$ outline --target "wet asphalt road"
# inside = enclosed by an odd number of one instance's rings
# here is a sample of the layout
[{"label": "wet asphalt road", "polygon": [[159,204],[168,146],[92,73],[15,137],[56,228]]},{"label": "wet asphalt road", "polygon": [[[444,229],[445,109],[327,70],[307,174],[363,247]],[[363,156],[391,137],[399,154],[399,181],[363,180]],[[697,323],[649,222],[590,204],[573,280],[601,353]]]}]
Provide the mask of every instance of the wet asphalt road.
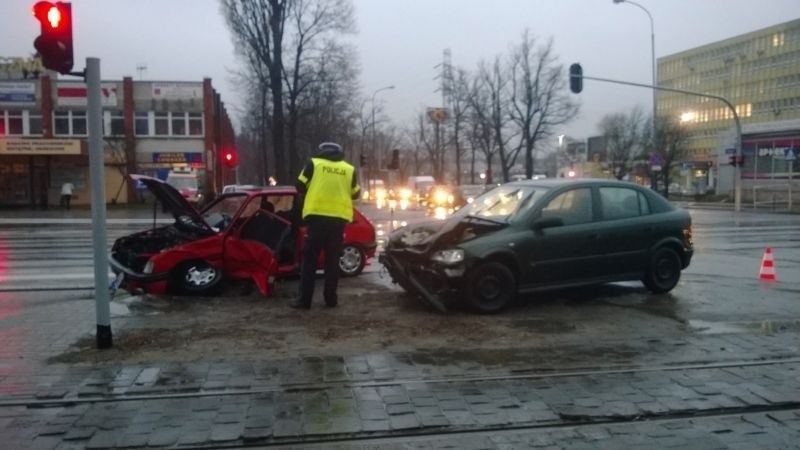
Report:
[{"label": "wet asphalt road", "polygon": [[[693,219],[695,254],[690,267],[683,272],[680,284],[668,296],[659,296],[660,303],[666,305],[660,313],[713,332],[725,328],[772,326],[781,325],[796,326],[800,301],[800,215],[772,214],[747,211],[736,213],[728,210],[690,209]],[[49,290],[60,291],[92,290],[93,286],[91,227],[87,212],[67,212],[55,210],[43,217],[35,211],[15,217],[0,218],[0,291],[8,294]],[[152,210],[110,211],[107,229],[109,245],[118,237],[147,228],[153,224]],[[375,222],[380,245],[390,230],[406,224],[425,220],[424,214],[418,210],[392,212],[367,206],[361,209]],[[647,300],[650,294],[640,288],[640,283],[622,283],[586,291],[569,291],[570,296],[595,296],[610,293],[608,301],[620,304],[635,304]],[[767,246],[773,249],[778,282],[762,282],[758,277],[762,257]],[[376,260],[364,270],[369,274],[381,271]],[[156,218],[156,224],[168,223],[172,220],[159,212]],[[559,297],[557,292],[546,297]]]}]

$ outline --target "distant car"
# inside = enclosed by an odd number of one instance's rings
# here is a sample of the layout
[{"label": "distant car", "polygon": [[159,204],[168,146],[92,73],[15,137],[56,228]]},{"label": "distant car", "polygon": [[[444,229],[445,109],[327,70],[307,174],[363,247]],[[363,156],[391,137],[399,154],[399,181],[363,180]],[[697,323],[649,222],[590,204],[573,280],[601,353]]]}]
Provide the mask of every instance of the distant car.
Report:
[{"label": "distant car", "polygon": [[[173,187],[158,179],[140,175],[129,175],[133,180],[144,184],[175,218],[175,224],[152,228],[117,239],[113,245],[109,259],[113,273],[123,276],[120,286],[158,295],[165,292],[196,294],[207,293],[216,288],[223,276],[238,279],[252,279],[262,294],[269,295],[274,277],[297,273],[301,263],[301,250],[306,228],[300,223],[300,209],[296,188],[287,186],[277,186],[222,194],[201,212],[196,209]],[[340,273],[345,276],[353,276],[361,273],[368,259],[374,256],[376,247],[375,230],[371,222],[354,208],[354,221],[346,225],[342,254],[338,256]],[[317,263],[321,268],[325,255]]]},{"label": "distant car", "polygon": [[454,204],[457,209],[473,202],[478,197],[488,190],[495,186],[479,185],[461,185],[456,187],[455,194]]},{"label": "distant car", "polygon": [[653,293],[667,293],[679,282],[681,271],[689,265],[693,252],[691,217],[686,211],[675,207],[655,192],[632,183],[607,180],[548,179],[511,182],[485,193],[444,221],[430,221],[398,229],[391,234],[380,258],[393,280],[406,290],[420,296],[444,312],[446,299],[464,299],[481,313],[499,312],[515,300],[517,293],[639,279]]},{"label": "distant car", "polygon": [[429,188],[426,196],[423,201],[423,205],[426,209],[427,215],[439,219],[443,219],[451,214],[456,210],[455,201],[456,196],[455,191],[452,187],[445,185],[434,185]]},{"label": "distant car", "polygon": [[225,185],[223,188],[221,193],[223,194],[235,192],[242,192],[253,191],[258,190],[263,188],[258,186],[250,184],[245,184],[241,185]]}]

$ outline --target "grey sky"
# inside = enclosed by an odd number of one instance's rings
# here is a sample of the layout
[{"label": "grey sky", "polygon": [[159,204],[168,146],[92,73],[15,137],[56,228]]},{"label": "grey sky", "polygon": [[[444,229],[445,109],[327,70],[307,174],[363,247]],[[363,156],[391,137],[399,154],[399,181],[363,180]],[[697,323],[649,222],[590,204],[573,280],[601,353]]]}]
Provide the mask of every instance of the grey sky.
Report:
[{"label": "grey sky", "polygon": [[[472,70],[480,59],[490,59],[499,53],[506,53],[510,44],[518,41],[525,27],[540,39],[554,38],[555,49],[565,67],[579,61],[588,75],[648,83],[651,79],[650,26],[646,13],[633,5],[615,4],[608,0],[355,0],[358,34],[350,38],[359,50],[363,94],[369,96],[380,87],[394,84],[397,89],[380,92],[377,97],[394,123],[407,124],[418,111],[441,103],[435,78],[444,48],[451,49],[453,64]],[[77,69],[82,68],[86,56],[101,57],[103,79],[118,79],[128,74],[138,80],[137,65],[146,64],[145,80],[198,80],[210,76],[234,116],[243,94],[236,91],[228,71],[237,66],[228,32],[216,0],[72,0]],[[663,56],[800,17],[800,3],[796,0],[637,0],[654,16],[656,57]],[[595,133],[599,118],[609,112],[623,111],[639,103],[648,111],[652,107],[650,90],[587,81],[579,98],[582,103],[581,117],[560,131],[579,139]],[[33,51],[32,41],[38,34],[38,23],[29,12],[35,0],[0,0],[0,57],[29,56]]]}]

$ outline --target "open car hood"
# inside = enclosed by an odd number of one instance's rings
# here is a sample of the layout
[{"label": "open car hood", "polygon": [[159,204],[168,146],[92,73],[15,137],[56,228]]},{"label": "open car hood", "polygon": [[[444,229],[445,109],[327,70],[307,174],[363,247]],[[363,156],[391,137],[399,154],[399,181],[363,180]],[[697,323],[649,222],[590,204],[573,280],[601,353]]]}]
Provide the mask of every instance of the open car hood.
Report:
[{"label": "open car hood", "polygon": [[189,216],[197,224],[201,225],[209,231],[214,232],[213,228],[206,222],[201,214],[187,200],[176,188],[159,179],[143,175],[131,174],[130,177],[134,182],[139,182],[145,185],[172,215],[178,221],[180,216]]},{"label": "open car hood", "polygon": [[498,230],[507,226],[506,223],[477,221],[462,217],[451,217],[444,220],[428,221],[409,226],[396,230],[389,238],[393,248],[415,248],[419,251],[427,253],[454,245],[486,233]]}]

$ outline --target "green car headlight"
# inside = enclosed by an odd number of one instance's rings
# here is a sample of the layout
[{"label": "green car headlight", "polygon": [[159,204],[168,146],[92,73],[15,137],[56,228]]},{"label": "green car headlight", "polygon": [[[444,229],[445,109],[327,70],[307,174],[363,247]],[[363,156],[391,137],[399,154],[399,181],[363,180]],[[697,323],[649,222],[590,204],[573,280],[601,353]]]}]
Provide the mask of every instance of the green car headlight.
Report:
[{"label": "green car headlight", "polygon": [[447,265],[453,265],[464,261],[464,251],[460,249],[448,249],[436,252],[431,258],[434,261]]}]

